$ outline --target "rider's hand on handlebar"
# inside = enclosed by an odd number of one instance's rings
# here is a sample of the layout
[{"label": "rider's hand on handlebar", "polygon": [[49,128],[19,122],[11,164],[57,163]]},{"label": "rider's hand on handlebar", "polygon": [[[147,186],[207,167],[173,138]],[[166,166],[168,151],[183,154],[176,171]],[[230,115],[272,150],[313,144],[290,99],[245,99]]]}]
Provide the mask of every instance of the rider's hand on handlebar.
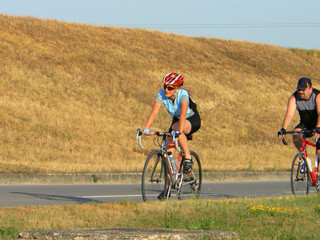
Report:
[{"label": "rider's hand on handlebar", "polygon": [[314,131],[315,131],[315,136],[317,140],[320,136],[320,127],[316,127]]},{"label": "rider's hand on handlebar", "polygon": [[171,135],[175,137],[179,137],[181,134],[181,132],[179,131],[173,131],[172,130]]},{"label": "rider's hand on handlebar", "polygon": [[151,134],[151,130],[149,129],[143,129],[142,133],[146,135],[150,135]]},{"label": "rider's hand on handlebar", "polygon": [[281,128],[278,133],[278,136],[280,140],[282,140],[286,132],[286,129],[282,128]]}]

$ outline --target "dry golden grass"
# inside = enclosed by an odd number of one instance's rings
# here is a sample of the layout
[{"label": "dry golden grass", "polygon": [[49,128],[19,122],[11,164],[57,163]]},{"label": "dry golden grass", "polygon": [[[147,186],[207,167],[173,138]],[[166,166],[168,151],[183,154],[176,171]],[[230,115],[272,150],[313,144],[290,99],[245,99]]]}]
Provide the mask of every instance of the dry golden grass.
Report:
[{"label": "dry golden grass", "polygon": [[[258,171],[287,170],[296,151],[292,144],[287,147],[279,145],[276,134],[279,129],[285,112],[288,97],[294,91],[298,78],[305,76],[312,78],[315,87],[320,88],[320,50],[287,49],[263,44],[207,38],[193,38],[152,31],[65,23],[52,20],[40,20],[35,18],[0,15],[0,105],[1,109],[0,122],[0,172],[79,173],[122,172],[140,172],[146,156],[145,151],[139,150],[135,141],[136,129],[143,127],[151,109],[156,94],[162,86],[161,81],[163,75],[170,71],[177,71],[185,76],[185,86],[190,92],[193,99],[197,102],[202,119],[202,128],[194,136],[194,141],[190,142],[191,148],[200,154],[204,171],[236,171],[249,170]],[[167,130],[171,120],[163,107],[152,130]],[[151,138],[145,139],[145,144],[150,150],[153,146]]]}]

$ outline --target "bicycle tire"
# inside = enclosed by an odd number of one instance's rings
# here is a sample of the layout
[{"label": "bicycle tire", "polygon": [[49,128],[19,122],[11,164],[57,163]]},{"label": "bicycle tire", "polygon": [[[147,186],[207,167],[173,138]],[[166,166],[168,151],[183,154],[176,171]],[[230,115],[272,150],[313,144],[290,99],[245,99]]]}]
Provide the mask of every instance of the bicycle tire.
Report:
[{"label": "bicycle tire", "polygon": [[292,193],[296,195],[301,194],[308,194],[311,182],[310,184],[310,176],[305,160],[304,156],[303,158],[304,153],[297,153],[293,159],[291,169],[291,187]]},{"label": "bicycle tire", "polygon": [[177,196],[179,200],[183,199],[194,198],[199,198],[200,196],[201,189],[202,183],[202,169],[200,159],[198,155],[194,151],[190,151],[190,153],[192,157],[193,162],[192,166],[192,170],[191,172],[187,174],[183,173],[183,166],[182,169],[182,183],[181,188],[177,190]]},{"label": "bicycle tire", "polygon": [[145,163],[142,174],[142,183],[141,181],[142,197],[143,201],[153,201],[158,200],[158,197],[165,189],[167,181],[166,174],[166,167],[163,160],[163,155],[161,151],[162,150],[153,150],[148,156]]}]

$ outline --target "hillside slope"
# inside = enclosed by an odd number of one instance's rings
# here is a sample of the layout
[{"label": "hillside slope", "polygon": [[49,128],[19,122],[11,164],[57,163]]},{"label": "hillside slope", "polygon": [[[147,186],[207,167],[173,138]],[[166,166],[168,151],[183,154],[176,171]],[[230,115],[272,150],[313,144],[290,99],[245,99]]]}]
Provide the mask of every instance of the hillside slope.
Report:
[{"label": "hillside slope", "polygon": [[[40,20],[35,18],[0,15],[0,103],[1,109],[0,122],[1,138],[0,172],[82,173],[107,172],[140,172],[147,152],[138,149],[135,139],[136,129],[143,127],[151,109],[156,94],[162,86],[161,79],[167,72],[176,71],[185,76],[185,87],[197,103],[202,119],[202,128],[194,137],[194,141],[190,142],[191,148],[199,153],[205,171],[224,171],[247,170],[263,171],[288,169],[295,150],[292,144],[286,147],[279,145],[275,134],[279,130],[285,111],[288,97],[295,89],[297,81],[302,76],[310,77],[313,81],[314,86],[320,88],[320,50],[287,49],[270,45],[208,38],[194,38],[152,31],[97,26],[59,22],[55,20]],[[166,130],[171,121],[163,107],[152,130]],[[151,138],[145,138],[144,143],[148,150],[155,148]]]}]

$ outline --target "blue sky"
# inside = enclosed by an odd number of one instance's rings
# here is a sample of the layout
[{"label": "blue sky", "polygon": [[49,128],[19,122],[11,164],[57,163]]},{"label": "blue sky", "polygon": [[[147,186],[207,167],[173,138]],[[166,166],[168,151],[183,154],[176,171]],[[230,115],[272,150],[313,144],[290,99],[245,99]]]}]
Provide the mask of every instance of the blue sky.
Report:
[{"label": "blue sky", "polygon": [[188,36],[217,38],[229,40],[239,40],[276,45],[277,46],[310,49],[320,49],[320,0],[156,0],[29,0],[0,0],[0,13],[17,16],[31,16],[43,19],[55,19],[59,21],[90,24],[105,26],[111,26],[149,29]]}]

